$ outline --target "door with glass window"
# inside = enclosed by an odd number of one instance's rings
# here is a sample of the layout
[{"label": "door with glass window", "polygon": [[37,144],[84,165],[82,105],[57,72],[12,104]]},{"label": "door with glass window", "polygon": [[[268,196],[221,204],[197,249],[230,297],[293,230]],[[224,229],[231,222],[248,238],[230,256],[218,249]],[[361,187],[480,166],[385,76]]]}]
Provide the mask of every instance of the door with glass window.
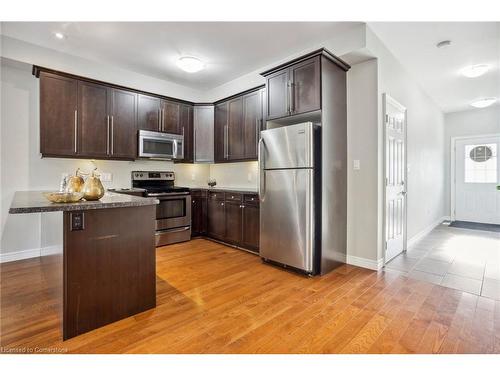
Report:
[{"label": "door with glass window", "polygon": [[455,220],[481,223],[500,224],[500,191],[496,189],[500,182],[499,178],[500,174],[500,164],[498,160],[498,153],[500,149],[500,135],[489,137],[464,139],[456,140],[455,146]]}]

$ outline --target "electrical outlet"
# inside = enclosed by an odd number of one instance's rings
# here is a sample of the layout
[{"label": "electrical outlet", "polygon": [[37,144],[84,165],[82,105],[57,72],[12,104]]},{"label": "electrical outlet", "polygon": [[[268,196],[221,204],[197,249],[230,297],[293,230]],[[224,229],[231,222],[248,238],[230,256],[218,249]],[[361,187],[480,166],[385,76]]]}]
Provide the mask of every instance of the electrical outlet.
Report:
[{"label": "electrical outlet", "polygon": [[249,173],[248,172],[247,177],[248,182],[251,182],[252,180],[252,175],[253,174]]},{"label": "electrical outlet", "polygon": [[191,180],[194,181],[195,181],[196,177],[194,173],[192,173],[191,176]]},{"label": "electrical outlet", "polygon": [[102,182],[112,182],[112,173],[107,173],[103,172],[100,174],[100,178]]}]

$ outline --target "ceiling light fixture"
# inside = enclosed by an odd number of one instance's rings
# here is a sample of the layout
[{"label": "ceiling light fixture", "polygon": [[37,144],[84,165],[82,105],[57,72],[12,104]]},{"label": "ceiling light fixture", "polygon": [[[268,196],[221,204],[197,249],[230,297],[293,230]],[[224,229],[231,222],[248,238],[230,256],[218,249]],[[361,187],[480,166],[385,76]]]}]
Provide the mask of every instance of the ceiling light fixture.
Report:
[{"label": "ceiling light fixture", "polygon": [[477,64],[479,65],[474,65],[466,67],[461,71],[462,75],[469,78],[475,78],[483,75],[490,69],[489,65],[483,64]]},{"label": "ceiling light fixture", "polygon": [[451,40],[445,40],[438,42],[436,45],[437,48],[441,48],[446,47],[451,45]]},{"label": "ceiling light fixture", "polygon": [[186,56],[179,58],[177,62],[178,67],[183,70],[190,73],[194,73],[204,69],[205,65],[201,60],[195,57],[189,56]]},{"label": "ceiling light fixture", "polygon": [[497,101],[497,98],[493,97],[488,97],[490,98],[483,98],[475,101],[470,104],[472,106],[476,108],[484,108],[489,106],[493,104]]},{"label": "ceiling light fixture", "polygon": [[65,38],[65,35],[63,33],[59,32],[55,32],[54,35],[56,38],[61,40]]}]

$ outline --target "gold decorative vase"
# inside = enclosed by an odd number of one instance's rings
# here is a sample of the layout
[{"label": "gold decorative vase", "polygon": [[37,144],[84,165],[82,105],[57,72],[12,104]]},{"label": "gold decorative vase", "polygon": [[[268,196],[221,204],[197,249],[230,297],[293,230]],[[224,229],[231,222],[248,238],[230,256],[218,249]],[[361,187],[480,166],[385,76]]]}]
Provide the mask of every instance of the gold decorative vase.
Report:
[{"label": "gold decorative vase", "polygon": [[104,196],[105,191],[103,186],[95,170],[91,174],[87,179],[83,187],[83,199],[91,201],[98,200]]}]

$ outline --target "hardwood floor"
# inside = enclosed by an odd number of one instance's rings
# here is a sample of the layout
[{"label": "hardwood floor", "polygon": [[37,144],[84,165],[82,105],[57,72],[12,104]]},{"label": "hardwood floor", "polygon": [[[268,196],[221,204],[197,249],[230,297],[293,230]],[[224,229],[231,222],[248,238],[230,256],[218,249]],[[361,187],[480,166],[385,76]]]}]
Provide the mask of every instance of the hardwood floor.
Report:
[{"label": "hardwood floor", "polygon": [[323,277],[308,278],[263,264],[257,256],[203,239],[197,239],[190,242],[157,249],[157,308],[120,321],[63,342],[56,313],[58,307],[40,269],[40,259],[33,259],[1,264],[1,346],[3,352],[148,353],[500,353],[500,302],[483,297],[408,278],[394,271],[377,272],[346,265]]}]

